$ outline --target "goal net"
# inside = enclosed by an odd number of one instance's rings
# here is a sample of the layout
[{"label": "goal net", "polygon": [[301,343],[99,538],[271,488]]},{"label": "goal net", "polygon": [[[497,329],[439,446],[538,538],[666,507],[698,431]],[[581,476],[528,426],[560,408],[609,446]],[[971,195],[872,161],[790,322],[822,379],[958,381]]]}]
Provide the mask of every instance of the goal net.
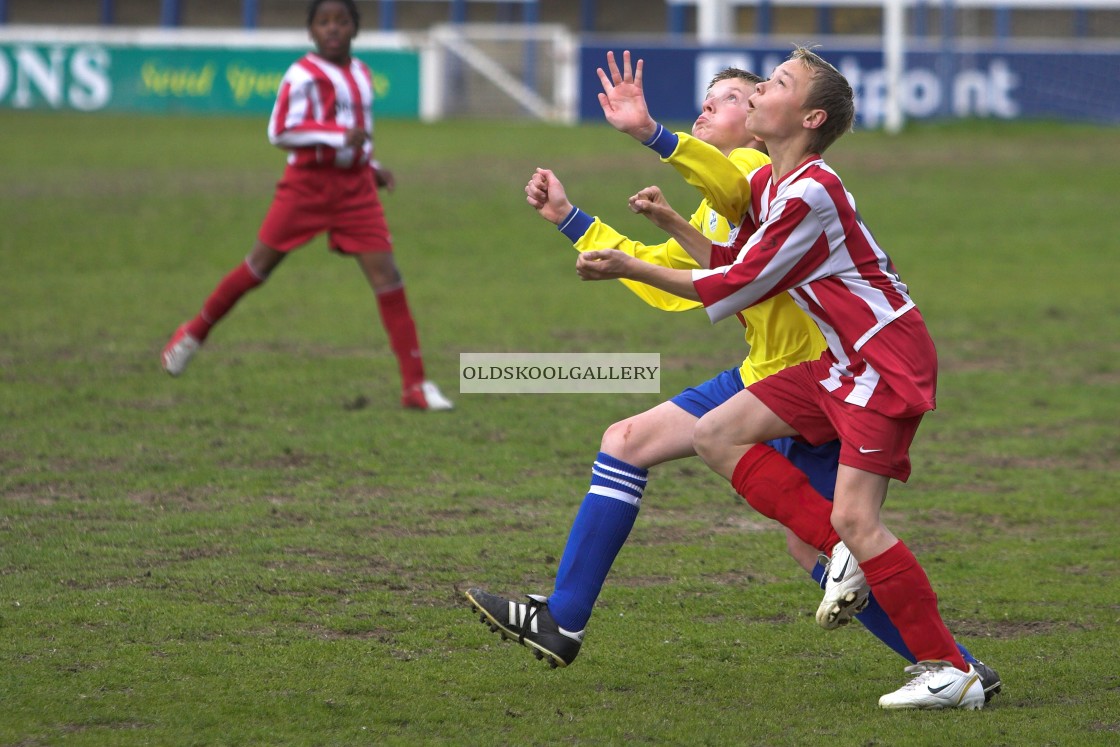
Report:
[{"label": "goal net", "polygon": [[907,118],[980,116],[1012,119],[1021,116],[1085,119],[1104,122],[1115,121],[1120,82],[1116,72],[1120,63],[1120,0],[948,0],[933,7],[915,0],[883,0],[884,57],[887,97],[883,123],[888,130],[897,130]]},{"label": "goal net", "polygon": [[426,121],[454,117],[489,118],[531,118],[553,122],[570,123],[575,121],[577,110],[577,42],[573,34],[560,25],[474,24],[446,24],[433,27],[428,34],[422,53],[421,115]]}]

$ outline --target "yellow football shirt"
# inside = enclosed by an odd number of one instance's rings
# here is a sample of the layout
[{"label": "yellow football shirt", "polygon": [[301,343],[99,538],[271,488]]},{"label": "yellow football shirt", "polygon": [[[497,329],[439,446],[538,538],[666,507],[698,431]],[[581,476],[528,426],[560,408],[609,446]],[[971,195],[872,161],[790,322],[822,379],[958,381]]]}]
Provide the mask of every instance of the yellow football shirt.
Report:
[{"label": "yellow football shirt", "polygon": [[[767,155],[754,149],[739,148],[727,156],[713,146],[685,133],[677,133],[678,147],[663,161],[674,166],[687,182],[697,188],[704,197],[689,223],[714,243],[728,242],[733,226],[726,216],[737,222],[749,207],[750,189],[747,175],[770,161]],[[744,337],[750,349],[740,368],[744,384],[749,385],[779,370],[804,361],[818,359],[826,346],[823,337],[815,324],[796,304],[789,295],[784,293],[743,311],[740,315],[745,327]],[[674,238],[654,246],[632,241],[595,217],[589,229],[573,244],[577,250],[617,249],[652,264],[677,269],[695,269],[699,265]],[[682,311],[699,308],[701,304],[631,280],[620,280],[650,306],[669,311]]]}]

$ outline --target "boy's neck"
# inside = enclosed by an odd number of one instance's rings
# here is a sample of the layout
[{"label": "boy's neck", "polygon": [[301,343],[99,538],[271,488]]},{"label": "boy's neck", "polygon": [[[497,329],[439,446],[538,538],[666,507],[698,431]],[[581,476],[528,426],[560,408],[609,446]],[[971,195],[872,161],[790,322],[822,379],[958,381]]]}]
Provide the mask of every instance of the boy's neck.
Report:
[{"label": "boy's neck", "polygon": [[340,59],[335,59],[327,56],[316,50],[315,54],[324,60],[336,66],[344,68],[349,65],[351,57],[347,55]]},{"label": "boy's neck", "polygon": [[768,143],[772,167],[772,182],[777,183],[811,157],[820,157],[817,153],[809,147],[807,138],[801,137],[791,140],[776,144],[772,142]]}]

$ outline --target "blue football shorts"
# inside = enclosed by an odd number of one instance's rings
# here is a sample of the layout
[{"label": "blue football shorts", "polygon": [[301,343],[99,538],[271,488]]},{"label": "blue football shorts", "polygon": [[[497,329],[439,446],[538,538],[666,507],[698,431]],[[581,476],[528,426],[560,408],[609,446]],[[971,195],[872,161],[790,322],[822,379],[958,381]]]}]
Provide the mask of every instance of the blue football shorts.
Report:
[{"label": "blue football shorts", "polygon": [[[785,437],[767,442],[770,446],[783,455],[808,476],[812,487],[829,500],[833,498],[840,447],[840,441],[831,441],[818,446],[813,446],[795,437]],[[734,368],[725,371],[703,383],[686,389],[669,400],[698,419],[722,404],[739,392],[745,389],[739,368]]]}]

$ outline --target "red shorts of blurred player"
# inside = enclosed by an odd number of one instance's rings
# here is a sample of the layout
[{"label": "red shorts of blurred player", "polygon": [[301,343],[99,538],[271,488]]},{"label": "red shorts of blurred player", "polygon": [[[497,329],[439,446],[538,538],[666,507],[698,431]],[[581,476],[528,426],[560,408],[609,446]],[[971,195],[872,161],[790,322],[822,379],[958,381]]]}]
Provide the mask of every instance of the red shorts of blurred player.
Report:
[{"label": "red shorts of blurred player", "polygon": [[392,251],[392,241],[371,169],[367,165],[351,171],[326,167],[298,168],[289,165],[277,185],[273,201],[257,236],[265,245],[284,253],[299,248],[321,233],[327,232],[329,247],[333,250],[345,254]]},{"label": "red shorts of blurred player", "polygon": [[749,390],[776,415],[797,431],[803,439],[814,446],[838,439],[842,442],[838,463],[905,482],[912,471],[908,451],[923,416],[892,418],[872,410],[845,402],[831,395],[819,382],[829,377],[829,363],[822,359],[807,362],[785,369],[749,386]]}]

